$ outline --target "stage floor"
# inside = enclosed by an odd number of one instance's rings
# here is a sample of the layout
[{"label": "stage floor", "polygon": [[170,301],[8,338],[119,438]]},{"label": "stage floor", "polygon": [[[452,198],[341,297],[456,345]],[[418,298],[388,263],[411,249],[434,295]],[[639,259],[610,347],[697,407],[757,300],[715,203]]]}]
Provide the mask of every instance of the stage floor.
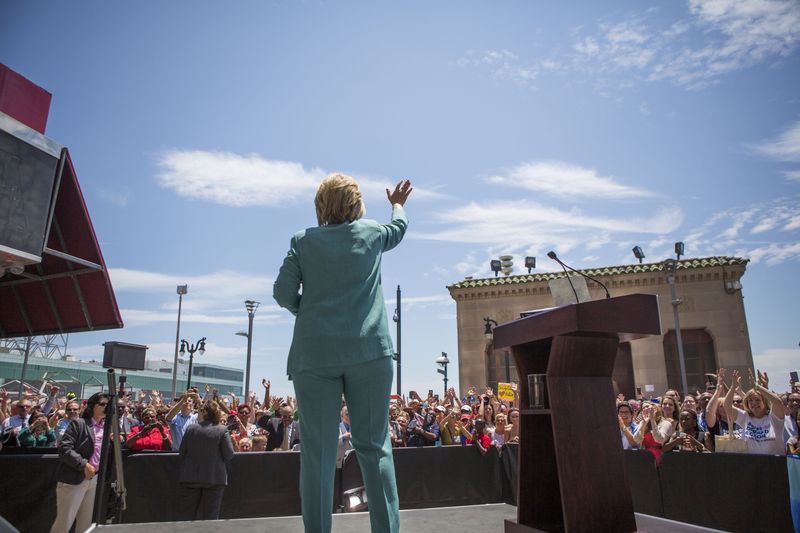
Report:
[{"label": "stage floor", "polygon": [[[401,530],[418,533],[463,533],[467,531],[486,533],[504,533],[504,519],[516,519],[516,507],[504,504],[486,504],[473,506],[447,507],[400,511]],[[139,533],[144,530],[150,533],[198,533],[231,530],[237,533],[260,533],[266,531],[273,533],[295,533],[303,531],[302,517],[297,516],[284,517],[244,519],[201,522],[180,522],[118,525],[97,527],[90,531],[113,533]],[[718,531],[635,513],[638,531],[642,533],[709,533]],[[370,533],[368,513],[333,514],[333,533]]]}]

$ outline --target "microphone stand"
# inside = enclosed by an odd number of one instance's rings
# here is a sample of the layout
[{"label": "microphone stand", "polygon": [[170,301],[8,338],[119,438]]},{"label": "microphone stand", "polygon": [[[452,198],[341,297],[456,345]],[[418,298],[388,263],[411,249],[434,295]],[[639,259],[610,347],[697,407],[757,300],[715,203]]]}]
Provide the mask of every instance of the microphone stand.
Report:
[{"label": "microphone stand", "polygon": [[566,269],[565,264],[561,261],[560,261],[554,252],[550,251],[547,256],[552,259],[559,263],[564,271],[567,280],[569,284],[572,289],[575,296],[576,304],[580,302],[575,288]]}]

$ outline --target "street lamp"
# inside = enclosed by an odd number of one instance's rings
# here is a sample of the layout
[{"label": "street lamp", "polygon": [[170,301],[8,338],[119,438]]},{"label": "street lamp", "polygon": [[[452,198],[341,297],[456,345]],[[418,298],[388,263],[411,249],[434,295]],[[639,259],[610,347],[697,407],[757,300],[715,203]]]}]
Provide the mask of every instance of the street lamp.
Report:
[{"label": "street lamp", "polygon": [[681,330],[679,317],[678,306],[683,303],[677,296],[675,281],[675,273],[677,269],[678,262],[674,259],[669,258],[662,263],[667,276],[667,281],[670,287],[671,295],[671,304],[673,308],[676,334],[676,340],[678,351],[680,370],[684,397],[689,393],[686,372]]},{"label": "street lamp", "polygon": [[437,358],[436,363],[443,367],[437,370],[438,373],[443,374],[444,388],[444,393],[442,397],[444,398],[447,393],[447,384],[448,380],[447,375],[447,367],[450,362],[445,352],[441,352],[441,357]]},{"label": "street lamp", "polygon": [[205,352],[205,345],[206,337],[203,337],[194,344],[189,344],[186,340],[182,339],[181,341],[180,354],[184,355],[187,350],[189,353],[189,365],[186,389],[188,390],[191,386],[191,382],[193,362],[193,356],[196,351],[202,356]]},{"label": "street lamp", "polygon": [[177,285],[177,293],[179,296],[179,305],[177,323],[174,358],[172,377],[172,397],[174,402],[176,394],[178,359],[179,345],[180,325],[182,302],[182,296],[188,293],[188,285]]},{"label": "street lamp", "polygon": [[245,380],[244,390],[245,392],[245,398],[248,398],[249,391],[252,346],[252,336],[254,315],[261,303],[253,300],[247,300],[244,302],[248,313],[248,332],[239,331],[235,335],[246,337],[248,342],[247,347],[247,354]]},{"label": "street lamp", "polygon": [[396,295],[396,306],[392,320],[396,323],[396,343],[397,345],[394,359],[396,360],[397,388],[397,394],[400,395],[402,390],[401,385],[401,290],[400,285],[398,285]]},{"label": "street lamp", "polygon": [[489,317],[485,317],[484,320],[485,324],[485,328],[484,333],[487,341],[492,342],[493,340],[493,329],[492,324],[496,327],[498,323]]}]

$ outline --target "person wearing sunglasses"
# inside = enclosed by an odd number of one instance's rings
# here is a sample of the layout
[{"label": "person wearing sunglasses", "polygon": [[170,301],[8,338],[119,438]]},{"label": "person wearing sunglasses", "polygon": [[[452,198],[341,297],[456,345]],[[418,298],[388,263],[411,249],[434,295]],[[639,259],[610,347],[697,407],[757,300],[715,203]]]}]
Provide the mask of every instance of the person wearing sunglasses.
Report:
[{"label": "person wearing sunglasses", "polygon": [[76,420],[80,414],[80,403],[76,401],[70,401],[65,405],[64,416],[59,419],[55,428],[57,439],[61,439],[66,429],[72,420]]},{"label": "person wearing sunglasses", "polygon": [[14,404],[11,410],[13,414],[4,420],[2,426],[2,439],[7,446],[17,446],[17,436],[21,430],[27,427],[32,405],[30,399],[24,398]]},{"label": "person wearing sunglasses", "polygon": [[97,484],[96,474],[99,467],[101,447],[104,435],[105,410],[110,398],[106,393],[96,393],[89,398],[82,415],[71,420],[58,444],[59,460],[56,475],[57,516],[51,530],[52,533],[67,533],[75,521],[76,531],[84,531],[89,528],[92,522],[92,514]]}]

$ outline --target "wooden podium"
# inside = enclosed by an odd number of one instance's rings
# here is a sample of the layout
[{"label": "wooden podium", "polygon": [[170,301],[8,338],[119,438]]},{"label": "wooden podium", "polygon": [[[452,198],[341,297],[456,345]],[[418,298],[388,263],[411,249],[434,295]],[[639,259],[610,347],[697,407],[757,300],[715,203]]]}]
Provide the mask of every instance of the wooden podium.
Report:
[{"label": "wooden podium", "polygon": [[[630,486],[624,459],[611,377],[619,342],[661,333],[657,295],[634,294],[554,308],[497,326],[494,331],[494,348],[510,347],[520,378],[519,390],[521,402],[517,521],[506,520],[505,531],[511,533],[542,531],[591,532],[630,532],[636,529]],[[548,403],[544,408],[533,408],[527,375],[545,374]]]}]

